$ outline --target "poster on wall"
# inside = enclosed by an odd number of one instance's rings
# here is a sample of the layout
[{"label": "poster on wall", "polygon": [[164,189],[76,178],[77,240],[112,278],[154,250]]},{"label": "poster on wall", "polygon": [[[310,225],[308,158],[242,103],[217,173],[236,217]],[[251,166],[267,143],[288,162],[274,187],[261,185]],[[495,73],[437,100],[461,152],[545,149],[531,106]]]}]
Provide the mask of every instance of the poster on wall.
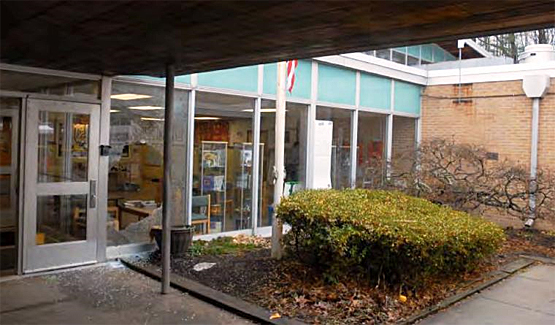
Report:
[{"label": "poster on wall", "polygon": [[333,127],[333,121],[316,120],[314,131],[314,145],[313,154],[314,160],[313,169],[314,171],[312,188],[319,189],[328,189],[332,187],[331,178],[332,145]]}]

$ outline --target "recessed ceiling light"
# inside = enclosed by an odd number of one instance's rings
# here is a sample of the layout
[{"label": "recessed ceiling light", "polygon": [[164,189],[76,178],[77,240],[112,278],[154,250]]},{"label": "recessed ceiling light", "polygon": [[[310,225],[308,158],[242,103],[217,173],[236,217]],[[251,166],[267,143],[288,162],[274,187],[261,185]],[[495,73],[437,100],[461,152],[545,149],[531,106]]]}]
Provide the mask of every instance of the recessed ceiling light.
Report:
[{"label": "recessed ceiling light", "polygon": [[141,117],[141,120],[148,121],[164,121],[164,118],[160,118],[148,117]]},{"label": "recessed ceiling light", "polygon": [[112,109],[111,108],[110,113],[117,113],[121,111],[116,109]]},{"label": "recessed ceiling light", "polygon": [[218,117],[211,117],[207,116],[205,117],[195,117],[195,120],[219,120],[222,118]]},{"label": "recessed ceiling light", "polygon": [[128,107],[129,109],[136,110],[162,110],[165,108],[158,106],[150,106],[146,105],[148,106],[134,106]]},{"label": "recessed ceiling light", "polygon": [[130,93],[126,93],[124,94],[119,94],[111,95],[112,100],[113,99],[124,100],[130,100],[145,99],[153,97],[149,95],[137,94]]}]

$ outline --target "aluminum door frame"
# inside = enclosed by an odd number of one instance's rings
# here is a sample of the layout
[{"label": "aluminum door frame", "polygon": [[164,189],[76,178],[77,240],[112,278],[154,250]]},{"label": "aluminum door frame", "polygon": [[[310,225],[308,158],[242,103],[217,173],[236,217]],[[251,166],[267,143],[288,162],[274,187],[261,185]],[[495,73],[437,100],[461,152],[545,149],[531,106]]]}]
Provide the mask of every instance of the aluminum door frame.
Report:
[{"label": "aluminum door frame", "polygon": [[11,205],[15,211],[16,227],[18,227],[19,219],[17,216],[19,197],[18,189],[19,175],[18,171],[19,167],[18,161],[19,143],[19,115],[21,107],[21,102],[19,109],[7,109],[0,111],[0,116],[5,117],[12,117],[12,138],[11,149],[12,151],[11,164],[9,172],[0,169],[0,174],[5,175],[10,173],[10,193]]},{"label": "aluminum door frame", "polygon": [[[23,215],[23,273],[29,273],[43,271],[58,268],[75,266],[84,264],[95,263],[97,259],[97,246],[98,238],[97,219],[98,197],[94,208],[90,208],[91,192],[90,194],[91,185],[89,181],[94,180],[98,188],[98,176],[100,116],[100,105],[87,103],[28,98],[26,102],[25,163],[25,201]],[[86,114],[90,116],[89,129],[88,181],[80,182],[38,183],[38,135],[39,111]],[[87,195],[87,219],[86,240],[36,245],[37,219],[37,199],[38,195]]]}]

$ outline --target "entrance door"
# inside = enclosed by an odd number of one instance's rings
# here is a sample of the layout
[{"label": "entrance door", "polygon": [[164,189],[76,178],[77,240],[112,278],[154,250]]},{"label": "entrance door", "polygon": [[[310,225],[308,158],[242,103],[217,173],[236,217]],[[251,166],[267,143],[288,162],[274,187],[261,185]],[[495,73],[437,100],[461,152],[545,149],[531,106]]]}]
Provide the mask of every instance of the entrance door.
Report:
[{"label": "entrance door", "polygon": [[1,97],[0,100],[0,276],[15,274],[17,269],[18,258],[18,239],[19,235],[18,228],[18,204],[17,195],[19,178],[18,177],[18,138],[20,103],[20,98],[15,98]]},{"label": "entrance door", "polygon": [[24,243],[24,271],[30,272],[94,262],[96,258],[97,240],[96,211],[97,202],[96,193],[98,170],[99,115],[100,105],[69,102],[61,102],[48,100],[28,99],[27,106],[25,165]]}]

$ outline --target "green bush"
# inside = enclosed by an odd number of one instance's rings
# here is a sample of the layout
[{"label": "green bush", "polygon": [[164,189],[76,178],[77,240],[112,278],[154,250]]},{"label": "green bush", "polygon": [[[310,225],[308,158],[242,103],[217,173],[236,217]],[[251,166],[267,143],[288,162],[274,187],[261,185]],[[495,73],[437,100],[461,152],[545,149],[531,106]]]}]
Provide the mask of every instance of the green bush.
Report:
[{"label": "green bush", "polygon": [[375,278],[383,278],[391,284],[397,283],[414,284],[426,277],[441,274],[450,274],[471,269],[483,258],[495,252],[505,239],[502,229],[492,223],[466,213],[439,206],[425,200],[390,191],[349,190],[310,190],[298,192],[287,198],[283,199],[277,210],[278,216],[293,228],[284,238],[289,251],[297,253],[304,261],[325,268],[326,274],[333,276],[356,270]]}]

